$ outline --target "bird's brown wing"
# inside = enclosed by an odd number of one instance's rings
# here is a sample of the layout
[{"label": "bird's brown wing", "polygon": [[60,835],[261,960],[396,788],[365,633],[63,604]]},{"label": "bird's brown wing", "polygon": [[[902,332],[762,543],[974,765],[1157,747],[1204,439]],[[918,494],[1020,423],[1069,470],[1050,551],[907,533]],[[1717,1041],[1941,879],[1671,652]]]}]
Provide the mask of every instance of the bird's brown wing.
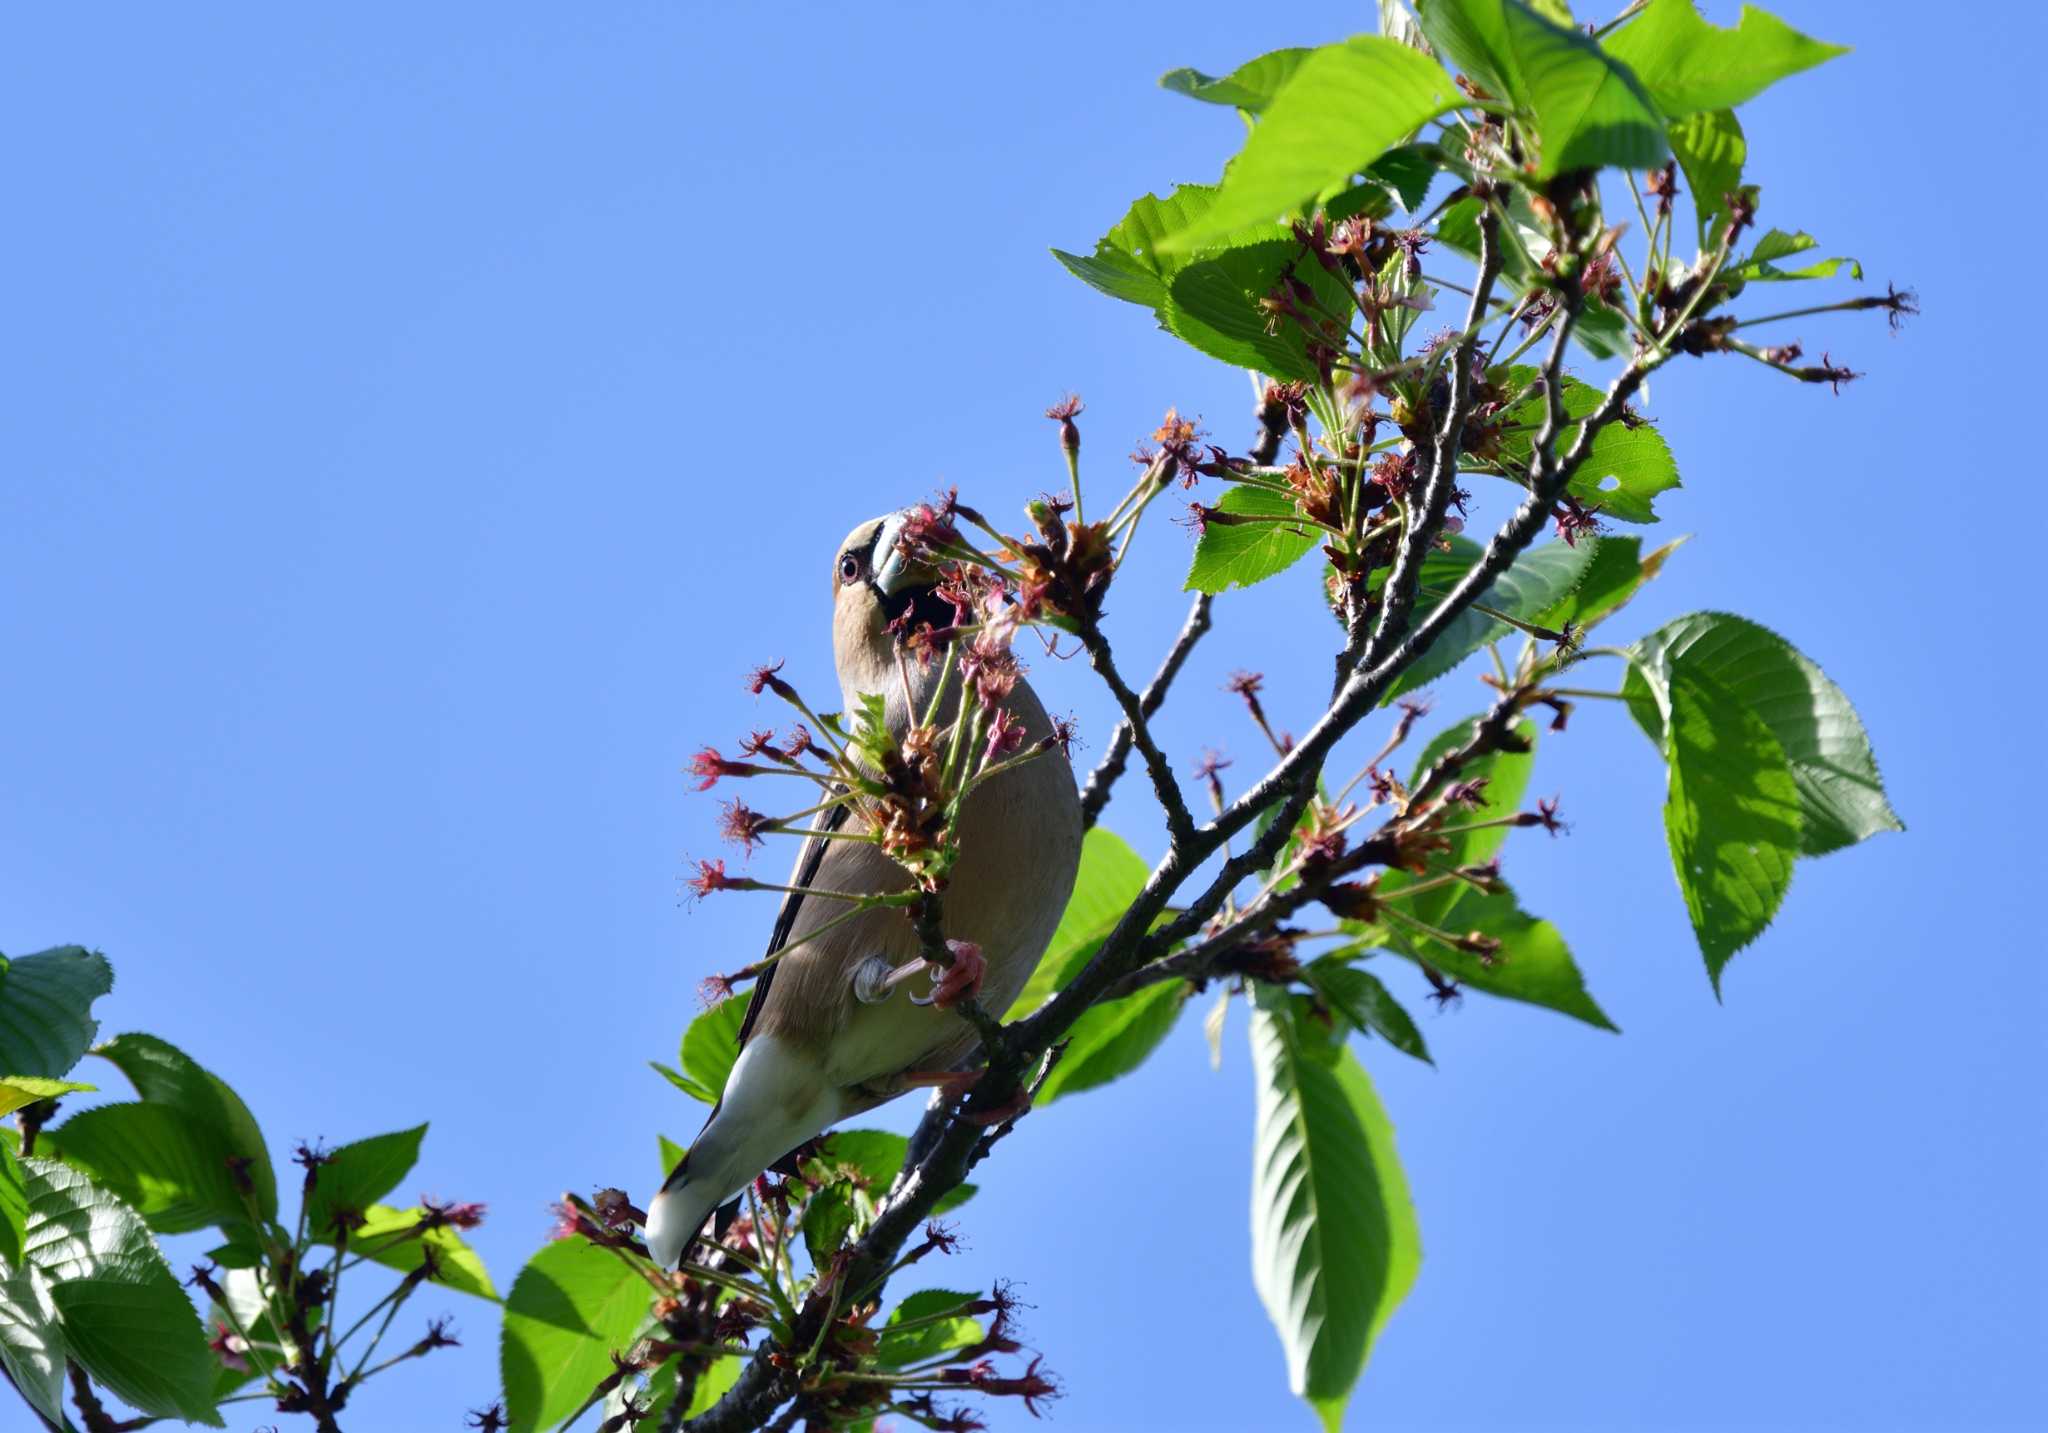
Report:
[{"label": "bird's brown wing", "polygon": [[[814,835],[808,838],[800,852],[791,884],[794,889],[784,896],[764,956],[772,957],[784,948],[798,917],[804,898],[802,894],[814,881],[830,843],[824,836]],[[757,978],[738,1035],[738,1045],[743,1048],[753,1032],[765,1004],[777,967],[771,963]],[[827,812],[822,823],[813,829],[837,832],[847,820],[849,806],[839,805]]]}]

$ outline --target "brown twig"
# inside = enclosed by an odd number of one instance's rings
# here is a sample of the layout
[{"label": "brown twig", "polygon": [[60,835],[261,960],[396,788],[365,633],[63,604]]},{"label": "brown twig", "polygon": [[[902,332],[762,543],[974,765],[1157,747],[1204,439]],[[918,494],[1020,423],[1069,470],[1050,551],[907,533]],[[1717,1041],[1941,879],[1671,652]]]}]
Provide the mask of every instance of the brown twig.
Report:
[{"label": "brown twig", "polygon": [[[1174,642],[1138,701],[1141,715],[1148,719],[1156,714],[1194,646],[1211,629],[1211,594],[1198,593]],[[1111,797],[1113,787],[1124,771],[1133,742],[1134,730],[1128,720],[1119,720],[1111,735],[1106,751],[1086,781],[1081,796],[1083,829],[1093,826]]]}]

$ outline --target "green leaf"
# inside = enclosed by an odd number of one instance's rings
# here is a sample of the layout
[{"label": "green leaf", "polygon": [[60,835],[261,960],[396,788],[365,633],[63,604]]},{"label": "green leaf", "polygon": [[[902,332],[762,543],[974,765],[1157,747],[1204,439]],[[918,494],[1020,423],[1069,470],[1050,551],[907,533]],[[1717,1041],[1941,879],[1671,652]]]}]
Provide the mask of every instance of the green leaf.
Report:
[{"label": "green leaf", "polygon": [[[891,1314],[881,1333],[876,1356],[885,1368],[900,1368],[957,1348],[970,1347],[982,1341],[985,1332],[978,1320],[963,1313],[951,1318],[935,1317],[963,1309],[981,1299],[978,1293],[933,1289],[915,1292],[905,1298]],[[936,1319],[917,1328],[903,1329],[903,1324],[926,1319]]]},{"label": "green leaf", "polygon": [[1156,310],[1164,324],[1170,278],[1185,264],[1185,256],[1161,253],[1158,246],[1163,235],[1190,226],[1212,207],[1217,190],[1212,186],[1182,184],[1163,199],[1149,193],[1134,202],[1122,220],[1097,241],[1093,257],[1082,257],[1054,249],[1054,256],[1075,275],[1109,296]]},{"label": "green leaf", "polygon": [[1709,235],[1727,216],[1725,197],[1741,187],[1746,156],[1746,138],[1732,110],[1704,110],[1670,126],[1670,142],[1692,193],[1700,247],[1704,252],[1710,247]]},{"label": "green leaf", "polygon": [[423,1124],[412,1129],[375,1136],[338,1147],[320,1167],[306,1213],[307,1227],[319,1237],[328,1233],[339,1219],[353,1224],[393,1190],[418,1161],[419,1148],[428,1126]]},{"label": "green leaf", "polygon": [[[1557,541],[1527,549],[1480,600],[1486,605],[1525,622],[1561,601],[1579,585],[1597,549],[1597,542],[1583,540],[1576,546]],[[1439,638],[1395,682],[1383,704],[1437,680],[1489,642],[1509,635],[1514,628],[1470,607],[1449,623]],[[1478,545],[1463,537],[1452,537],[1449,551],[1434,551],[1424,558],[1419,576],[1417,603],[1418,621],[1457,585],[1482,554]]]},{"label": "green leaf", "polygon": [[1737,27],[1731,30],[1709,25],[1687,0],[1651,0],[1644,11],[1605,39],[1606,50],[1631,68],[1658,107],[1672,119],[1701,110],[1726,110],[1749,100],[1779,80],[1849,52],[1845,48],[1810,39],[1764,11],[1744,5]]},{"label": "green leaf", "polygon": [[1327,955],[1309,963],[1301,974],[1329,1008],[1361,1032],[1380,1035],[1401,1052],[1432,1064],[1424,1041],[1412,1018],[1375,975]]},{"label": "green leaf", "polygon": [[1661,745],[1671,674],[1676,670],[1698,671],[1763,724],[1785,757],[1797,790],[1801,855],[1820,856],[1903,825],[1889,805],[1868,735],[1848,698],[1814,662],[1769,629],[1729,613],[1703,612],[1681,617],[1645,637],[1631,648],[1633,664],[1624,685],[1633,715],[1653,741]]},{"label": "green leaf", "polygon": [[1190,991],[1184,980],[1162,981],[1118,1000],[1089,1007],[1069,1029],[1065,1054],[1051,1071],[1037,1097],[1036,1104],[1043,1107],[1062,1096],[1106,1084],[1136,1069],[1169,1034]]},{"label": "green leaf", "polygon": [[1359,37],[1312,51],[1271,99],[1241,152],[1229,167],[1213,207],[1203,218],[1165,239],[1168,250],[1187,252],[1247,225],[1270,222],[1332,186],[1344,182],[1434,117],[1459,105],[1461,97],[1442,68],[1427,57],[1396,42],[1376,37]]},{"label": "green leaf", "polygon": [[[1676,464],[1662,435],[1650,424],[1615,421],[1599,430],[1567,488],[1573,496],[1605,517],[1642,524],[1658,521],[1652,504],[1656,496],[1681,484]],[[1539,394],[1518,402],[1503,415],[1502,457],[1517,467],[1526,468],[1532,460],[1534,440],[1544,418],[1544,400]],[[1576,443],[1580,422],[1600,407],[1606,397],[1600,390],[1568,376],[1563,379],[1562,408],[1568,420],[1557,440],[1558,453],[1566,452]],[[1539,373],[1535,368],[1520,366],[1490,371],[1487,379],[1510,393],[1518,392]]]},{"label": "green leaf", "polygon": [[723,1093],[727,1077],[739,1054],[739,1033],[744,1020],[748,1001],[740,998],[728,998],[694,1017],[682,1038],[679,1055],[684,1074],[702,1089],[712,1092],[712,1104]]},{"label": "green leaf", "polygon": [[92,1002],[112,990],[112,970],[103,956],[79,946],[66,946],[8,960],[0,974],[0,1073],[62,1079],[83,1054],[97,1033],[97,1022],[89,1015]]},{"label": "green leaf", "polygon": [[[907,1156],[908,1142],[906,1137],[889,1131],[866,1129],[839,1129],[826,1135],[815,1162],[826,1167],[834,1166],[859,1176],[872,1200],[879,1200],[891,1187]],[[977,1192],[977,1185],[964,1182],[940,1198],[933,1208],[933,1214],[942,1214],[962,1205]]]},{"label": "green leaf", "polygon": [[648,1065],[673,1086],[693,1098],[707,1104],[717,1104],[717,1093],[705,1089],[693,1079],[658,1061],[649,1060]]},{"label": "green leaf", "polygon": [[680,1164],[686,1152],[686,1147],[675,1142],[662,1135],[657,1135],[659,1154],[661,1161],[660,1172],[664,1177]]},{"label": "green leaf", "polygon": [[826,1183],[812,1192],[806,1204],[802,1225],[802,1237],[814,1270],[822,1274],[830,1267],[833,1255],[844,1245],[857,1220],[854,1187],[849,1181],[841,1179]]},{"label": "green leaf", "polygon": [[1500,941],[1501,949],[1490,964],[1477,956],[1431,940],[1417,940],[1409,932],[1397,932],[1389,948],[1409,959],[1424,963],[1481,992],[1554,1010],[1606,1030],[1617,1029],[1584,989],[1583,978],[1560,933],[1553,925],[1521,911],[1511,891],[1504,886],[1490,895],[1467,889],[1439,927],[1456,936],[1475,932]]},{"label": "green leaf", "polygon": [[1075,957],[1098,946],[1137,899],[1150,872],[1145,862],[1122,837],[1098,825],[1086,832],[1074,885],[1059,923],[1036,970],[1004,1018],[1014,1020],[1030,1014],[1072,976]]},{"label": "green leaf", "polygon": [[0,1265],[19,1263],[21,1256],[21,1244],[27,1216],[27,1198],[23,1180],[23,1172],[12,1146],[0,1140]]},{"label": "green leaf", "polygon": [[1282,85],[1286,83],[1312,51],[1306,48],[1286,48],[1262,55],[1236,68],[1227,77],[1216,78],[1190,68],[1177,69],[1164,74],[1159,81],[1162,88],[1205,102],[1231,106],[1256,113],[1264,109]]},{"label": "green leaf", "polygon": [[[211,1136],[224,1155],[247,1161],[246,1169],[261,1219],[274,1219],[278,1206],[275,1176],[265,1140],[255,1119],[239,1096],[224,1082],[168,1042],[146,1034],[124,1033],[91,1051],[115,1065],[128,1078],[146,1104],[173,1109]],[[237,1200],[234,1217],[239,1217],[243,1206]]]},{"label": "green leaf", "polygon": [[1569,624],[1576,632],[1583,633],[1626,605],[1645,583],[1657,576],[1667,559],[1687,539],[1680,537],[1639,558],[1641,540],[1631,536],[1605,536],[1598,539],[1594,555],[1579,586],[1536,616],[1538,624],[1559,631]]},{"label": "green leaf", "polygon": [[52,1100],[71,1093],[95,1091],[97,1087],[92,1084],[30,1076],[17,1076],[0,1077],[0,1117],[9,1114],[29,1104],[42,1100]]},{"label": "green leaf", "polygon": [[23,1161],[29,1214],[24,1239],[24,1261],[46,1277],[70,1354],[108,1391],[144,1414],[222,1426],[213,1404],[214,1361],[196,1313],[139,1216],[114,1195],[91,1184],[85,1176],[57,1162],[38,1158]]},{"label": "green leaf", "polygon": [[[1460,806],[1446,824],[1458,827],[1512,816],[1519,808],[1534,766],[1535,726],[1524,719],[1513,727],[1527,749],[1486,753],[1468,762],[1455,779],[1460,782],[1484,781],[1478,806]],[[1452,833],[1448,838],[1449,849],[1436,860],[1446,867],[1485,865],[1505,842],[1509,828],[1500,826]],[[1420,921],[1440,926],[1470,887],[1456,882],[1401,899],[1398,909]],[[1478,716],[1456,722],[1437,734],[1418,757],[1411,775],[1411,788],[1436,761],[1469,739]],[[1380,890],[1389,897],[1415,881],[1413,875],[1391,870],[1383,874]]]},{"label": "green leaf", "polygon": [[1363,1069],[1345,1045],[1322,1034],[1280,992],[1261,986],[1251,1018],[1251,1052],[1258,1091],[1251,1206],[1253,1277],[1261,1299],[1282,1339],[1292,1391],[1308,1400],[1333,1433],[1377,1334],[1411,1287],[1421,1259],[1419,1233],[1388,1120]]},{"label": "green leaf", "polygon": [[[54,1426],[68,1428],[63,1407],[67,1350],[57,1310],[44,1276],[36,1268],[18,1261],[18,1257],[0,1261],[0,1362],[25,1400]],[[1,1164],[12,1156],[0,1156]]]},{"label": "green leaf", "polygon": [[215,1131],[202,1128],[171,1108],[129,1101],[83,1111],[44,1133],[45,1149],[123,1198],[159,1233],[183,1233],[212,1226],[244,1223],[248,1214],[230,1174],[226,1148]]},{"label": "green leaf", "polygon": [[[1435,144],[1416,143],[1401,146],[1388,151],[1366,168],[1365,173],[1369,180],[1377,181],[1392,192],[1405,210],[1411,213],[1418,212],[1430,186],[1440,169],[1441,152]],[[1332,218],[1347,217],[1333,212]]]},{"label": "green leaf", "polygon": [[1777,267],[1773,261],[1817,247],[1817,240],[1803,232],[1792,233],[1771,229],[1762,236],[1748,255],[1728,267],[1727,276],[1744,282],[1780,282],[1827,278],[1847,267],[1851,278],[1862,279],[1863,271],[1859,262],[1853,258],[1837,257],[1820,260],[1800,269],[1788,270]]},{"label": "green leaf", "polygon": [[[494,1301],[498,1298],[485,1264],[454,1228],[444,1224],[413,1234],[429,1214],[423,1207],[401,1209],[374,1203],[365,1210],[363,1223],[349,1235],[348,1252],[364,1255],[376,1263],[401,1272],[410,1272],[426,1261],[425,1249],[432,1249],[437,1272],[432,1281],[457,1291]],[[319,1238],[319,1242],[332,1245],[332,1232]]]},{"label": "green leaf", "polygon": [[612,1371],[611,1352],[629,1345],[648,1313],[654,1295],[646,1282],[624,1261],[607,1250],[577,1239],[549,1244],[536,1253],[519,1274],[506,1301],[500,1344],[500,1371],[511,1427],[522,1432],[559,1425],[579,1408],[598,1382]]},{"label": "green leaf", "polygon": [[1308,356],[1307,337],[1301,326],[1291,321],[1272,325],[1260,302],[1290,275],[1310,287],[1322,309],[1325,323],[1337,336],[1355,308],[1347,286],[1303,254],[1296,240],[1278,237],[1194,255],[1171,279],[1162,321],[1173,334],[1201,351],[1230,364],[1287,379],[1311,380],[1318,376],[1317,364]]},{"label": "green leaf", "polygon": [[1665,828],[1675,873],[1716,992],[1727,961],[1768,927],[1787,890],[1801,839],[1799,791],[1781,745],[1761,719],[1747,706],[1704,672],[1686,663],[1672,668],[1665,684],[1664,747],[1668,770]]},{"label": "green leaf", "polygon": [[[1249,587],[1285,570],[1318,546],[1321,531],[1304,522],[1264,522],[1232,524],[1210,521],[1199,538],[1184,590],[1220,593],[1234,586]],[[1224,514],[1288,519],[1298,515],[1292,498],[1265,488],[1239,485],[1228,488],[1215,506]]]},{"label": "green leaf", "polygon": [[1505,100],[1528,121],[1537,150],[1536,178],[1546,178],[1567,170],[1604,166],[1645,169],[1661,165],[1668,153],[1662,119],[1634,74],[1614,61],[1586,33],[1548,20],[1517,0],[1419,0],[1418,9],[1422,29],[1438,50],[1490,93]]}]

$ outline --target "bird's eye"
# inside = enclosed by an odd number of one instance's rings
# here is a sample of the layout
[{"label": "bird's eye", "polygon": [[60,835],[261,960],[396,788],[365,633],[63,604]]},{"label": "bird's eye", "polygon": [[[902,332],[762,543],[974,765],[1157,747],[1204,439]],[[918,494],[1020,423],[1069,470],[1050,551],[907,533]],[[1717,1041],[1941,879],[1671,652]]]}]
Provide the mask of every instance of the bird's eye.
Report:
[{"label": "bird's eye", "polygon": [[861,561],[854,553],[848,553],[842,557],[839,567],[839,574],[843,583],[853,583],[861,576]]}]

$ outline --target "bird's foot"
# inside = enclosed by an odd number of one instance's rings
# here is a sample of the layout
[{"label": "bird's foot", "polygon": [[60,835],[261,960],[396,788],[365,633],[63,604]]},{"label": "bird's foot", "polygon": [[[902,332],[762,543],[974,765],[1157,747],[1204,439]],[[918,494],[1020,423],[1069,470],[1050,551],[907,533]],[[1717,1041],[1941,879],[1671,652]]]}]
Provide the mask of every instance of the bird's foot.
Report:
[{"label": "bird's foot", "polygon": [[852,990],[856,1000],[868,1005],[885,1001],[896,988],[927,968],[927,962],[919,957],[900,966],[894,966],[883,956],[871,956],[856,967],[852,977]]},{"label": "bird's foot", "polygon": [[986,1127],[998,1125],[1021,1117],[1032,1108],[1032,1098],[1028,1088],[1020,1086],[1009,1100],[992,1109],[984,1111],[964,1111],[962,1117],[976,1125]]},{"label": "bird's foot", "polygon": [[[898,1077],[901,1084],[907,1087],[926,1087],[940,1090],[949,1101],[957,1102],[965,1098],[978,1084],[986,1072],[985,1067],[962,1071],[928,1072],[910,1071]],[[1033,1106],[1030,1091],[1021,1086],[1011,1098],[992,1110],[964,1112],[961,1116],[977,1126],[994,1126],[1022,1116]]]},{"label": "bird's foot", "polygon": [[986,962],[978,945],[969,941],[948,940],[946,944],[952,957],[952,963],[936,975],[931,992],[924,998],[913,997],[914,1003],[949,1009],[963,1000],[978,994],[986,969]]},{"label": "bird's foot", "polygon": [[965,1097],[984,1075],[985,1069],[978,1068],[964,1071],[907,1071],[897,1078],[904,1087],[931,1088],[941,1091],[948,1100],[956,1101]]}]

